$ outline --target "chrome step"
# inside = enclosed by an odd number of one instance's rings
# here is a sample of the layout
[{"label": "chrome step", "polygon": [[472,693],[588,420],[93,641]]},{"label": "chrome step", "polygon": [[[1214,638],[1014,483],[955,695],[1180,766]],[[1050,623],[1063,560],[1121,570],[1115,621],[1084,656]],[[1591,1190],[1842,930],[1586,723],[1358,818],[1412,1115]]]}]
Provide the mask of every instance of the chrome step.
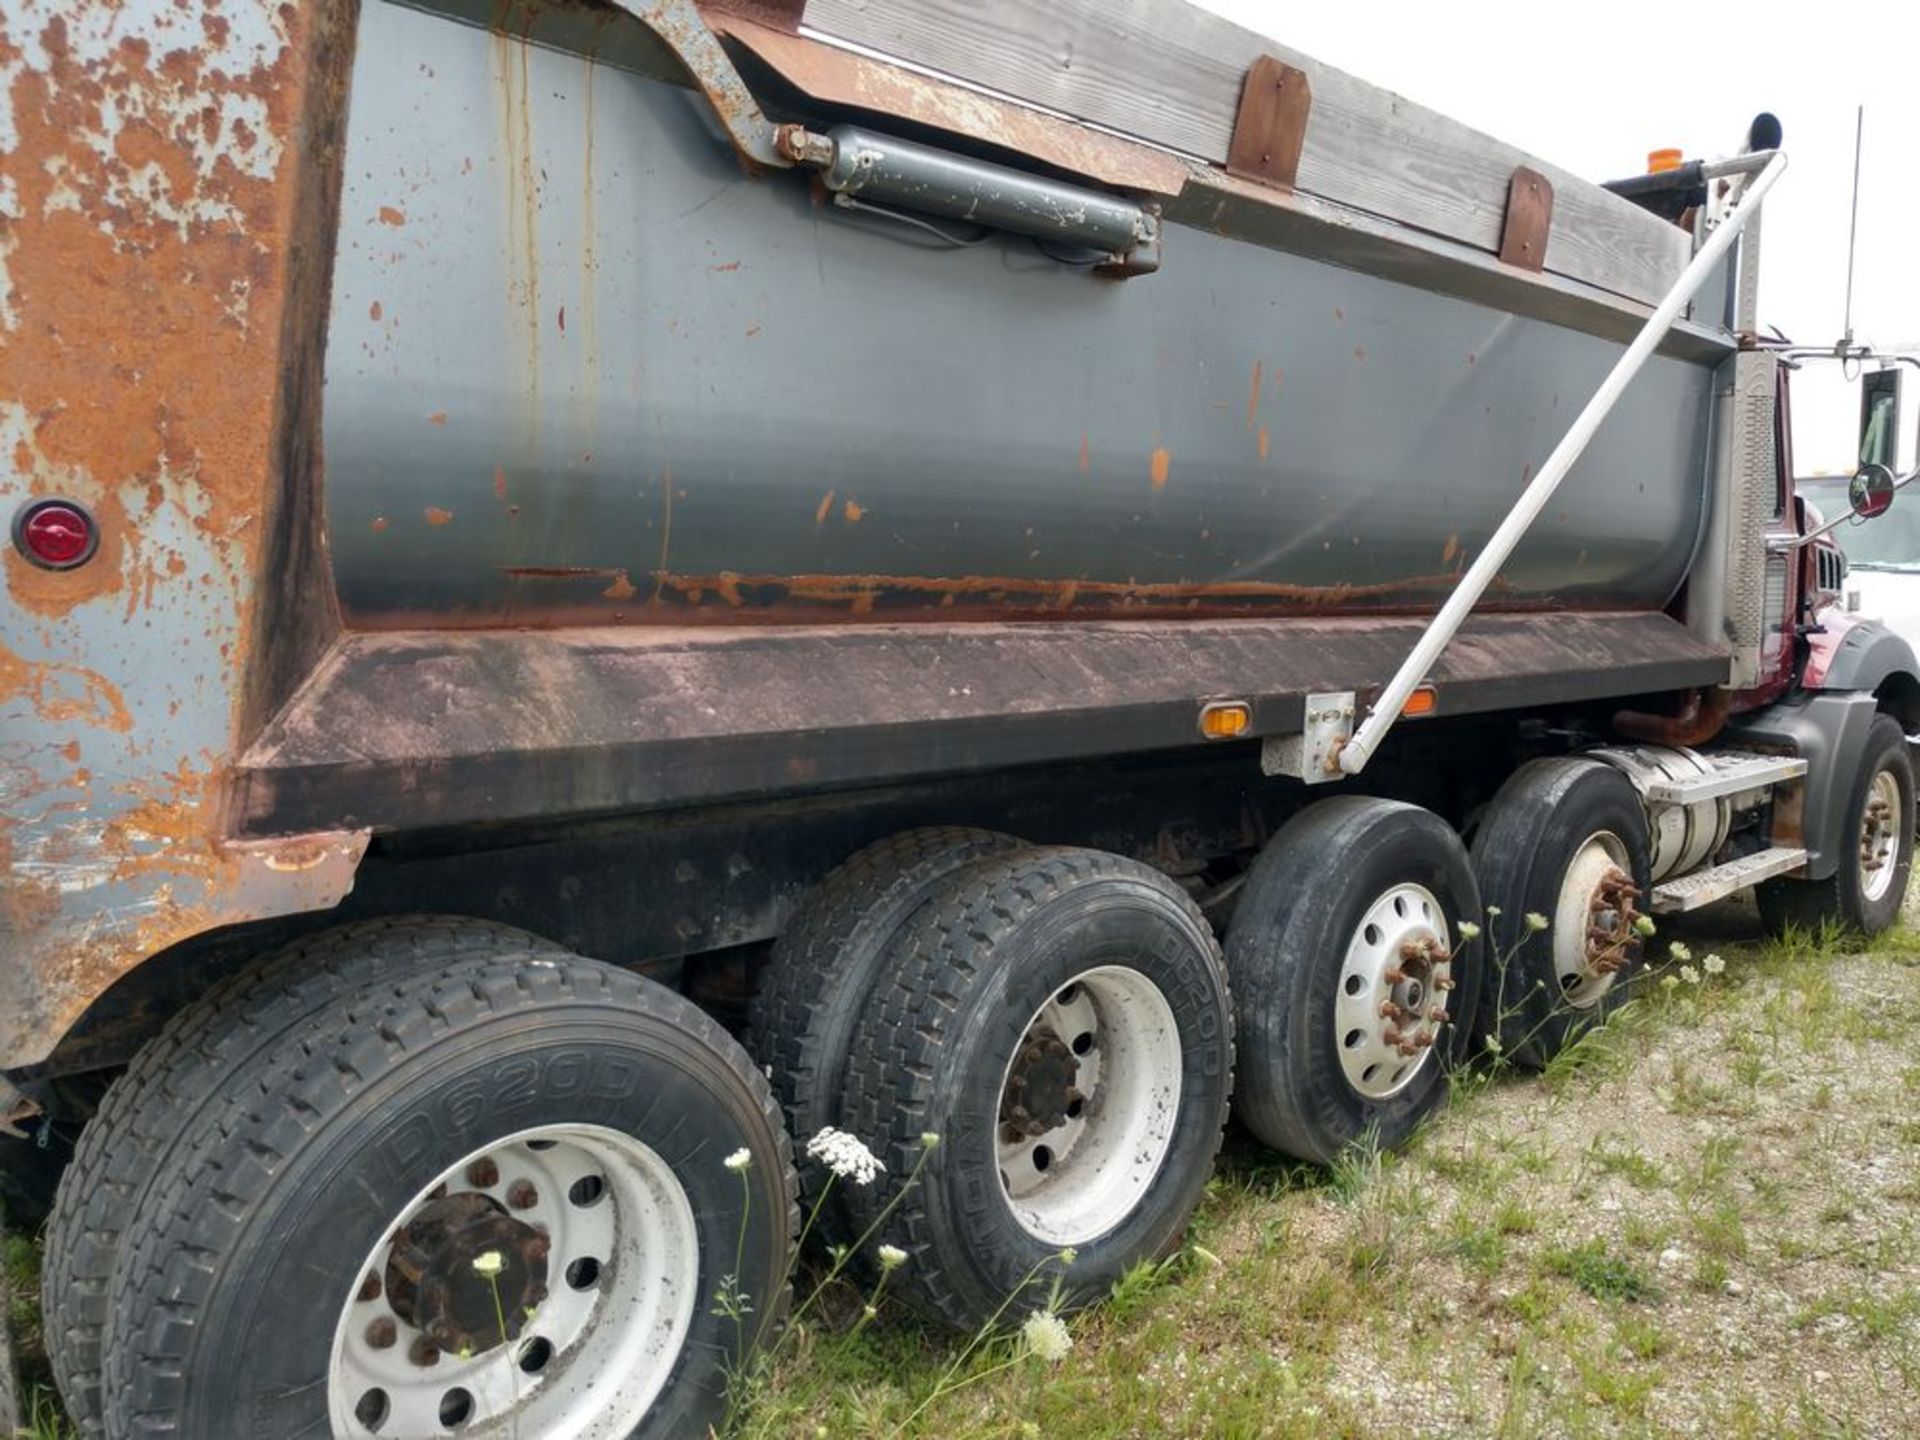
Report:
[{"label": "chrome step", "polygon": [[1690,911],[1732,895],[1743,889],[1801,868],[1807,860],[1807,851],[1796,847],[1773,847],[1720,865],[1694,871],[1684,876],[1655,885],[1651,909],[1658,914]]},{"label": "chrome step", "polygon": [[1736,751],[1700,752],[1700,757],[1712,767],[1710,773],[1673,780],[1658,780],[1647,785],[1645,793],[1649,801],[1659,803],[1696,803],[1723,797],[1797,778],[1805,774],[1808,767],[1805,758]]}]

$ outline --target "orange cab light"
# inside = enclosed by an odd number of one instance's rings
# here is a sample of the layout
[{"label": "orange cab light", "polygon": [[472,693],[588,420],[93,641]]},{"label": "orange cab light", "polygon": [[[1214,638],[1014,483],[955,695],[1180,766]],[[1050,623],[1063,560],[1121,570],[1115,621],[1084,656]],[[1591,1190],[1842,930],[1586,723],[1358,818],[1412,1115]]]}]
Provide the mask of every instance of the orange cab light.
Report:
[{"label": "orange cab light", "polygon": [[1251,730],[1252,714],[1250,705],[1243,701],[1210,702],[1201,709],[1199,720],[1200,732],[1208,739],[1238,738]]},{"label": "orange cab light", "polygon": [[1683,151],[1678,148],[1662,148],[1649,151],[1647,159],[1647,174],[1660,173],[1679,169],[1683,163]]},{"label": "orange cab light", "polygon": [[1432,685],[1423,685],[1414,690],[1403,706],[1401,713],[1403,718],[1414,718],[1432,713],[1437,706],[1437,690]]}]

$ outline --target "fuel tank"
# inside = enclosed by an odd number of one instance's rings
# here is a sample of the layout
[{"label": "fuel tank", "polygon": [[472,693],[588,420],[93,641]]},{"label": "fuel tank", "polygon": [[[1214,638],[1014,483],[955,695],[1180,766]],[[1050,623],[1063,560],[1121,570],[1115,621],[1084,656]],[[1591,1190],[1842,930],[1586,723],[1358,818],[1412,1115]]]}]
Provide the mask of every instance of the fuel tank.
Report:
[{"label": "fuel tank", "polygon": [[[1189,225],[1168,224],[1158,273],[1114,281],[1033,240],[828,206],[802,173],[745,174],[696,93],[652,76],[622,48],[632,24],[608,15],[586,29],[508,36],[427,11],[367,0],[355,58],[325,374],[325,502],[331,561],[345,621],[359,629],[1362,612],[1430,610],[1473,556],[1620,352],[1617,341]],[[1488,596],[1486,608],[1659,609],[1678,591],[1702,530],[1712,370],[1707,363],[1664,354],[1649,364]]]}]

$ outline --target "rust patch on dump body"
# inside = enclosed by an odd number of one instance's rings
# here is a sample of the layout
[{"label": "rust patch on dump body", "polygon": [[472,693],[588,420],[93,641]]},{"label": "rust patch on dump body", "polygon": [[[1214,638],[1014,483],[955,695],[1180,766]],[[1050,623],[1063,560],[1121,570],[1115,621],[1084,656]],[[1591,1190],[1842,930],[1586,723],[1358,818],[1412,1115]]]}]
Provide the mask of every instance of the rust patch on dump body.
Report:
[{"label": "rust patch on dump body", "polygon": [[355,6],[330,0],[75,6],[54,0],[7,0],[0,36],[0,428],[0,507],[40,493],[70,496],[90,509],[101,531],[97,553],[74,571],[50,572],[7,558],[0,595],[0,724],[13,752],[0,775],[0,949],[0,1067],[36,1063],[106,987],[149,956],[209,928],[336,901],[349,885],[365,836],[288,840],[298,853],[236,851],[222,831],[233,762],[248,727],[312,665],[336,618],[330,588],[313,589],[320,356],[337,211],[338,144]]},{"label": "rust patch on dump body", "polygon": [[1152,452],[1150,458],[1150,480],[1155,491],[1164,488],[1169,479],[1171,459],[1171,452],[1164,446],[1158,446]]}]

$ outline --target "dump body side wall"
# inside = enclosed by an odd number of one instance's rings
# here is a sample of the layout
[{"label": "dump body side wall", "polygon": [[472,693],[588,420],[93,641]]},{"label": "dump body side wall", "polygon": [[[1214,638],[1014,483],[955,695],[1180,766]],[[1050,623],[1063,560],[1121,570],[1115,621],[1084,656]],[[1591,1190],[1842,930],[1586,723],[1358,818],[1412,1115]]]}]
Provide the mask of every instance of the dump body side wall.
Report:
[{"label": "dump body side wall", "polygon": [[[1619,353],[1613,341],[1187,227],[1170,227],[1161,271],[1122,283],[1093,278],[1018,237],[952,247],[898,221],[821,206],[800,173],[747,182],[690,93],[610,63],[375,0],[363,15],[328,363],[328,502],[334,563],[349,624],[371,627],[664,623],[1430,608],[1445,593]],[[1705,366],[1667,355],[1654,361],[1503,575],[1489,603],[1659,609],[1681,584],[1701,526],[1710,373]]]}]

